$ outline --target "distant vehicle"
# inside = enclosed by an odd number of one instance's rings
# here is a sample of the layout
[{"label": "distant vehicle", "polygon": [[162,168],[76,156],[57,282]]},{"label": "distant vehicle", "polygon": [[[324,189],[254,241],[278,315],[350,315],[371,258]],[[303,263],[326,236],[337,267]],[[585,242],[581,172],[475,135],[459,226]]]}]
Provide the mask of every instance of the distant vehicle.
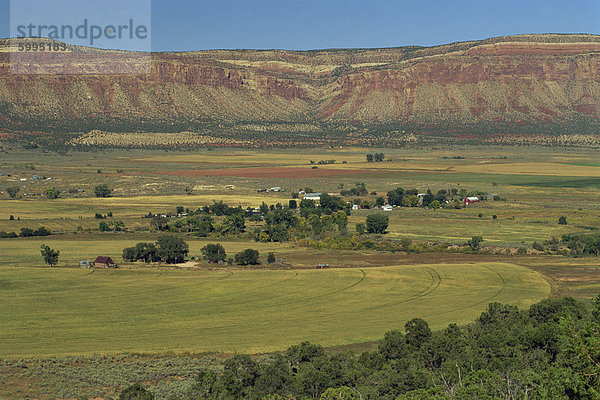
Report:
[{"label": "distant vehicle", "polygon": [[320,269],[329,268],[329,264],[317,264],[316,267],[316,269]]}]

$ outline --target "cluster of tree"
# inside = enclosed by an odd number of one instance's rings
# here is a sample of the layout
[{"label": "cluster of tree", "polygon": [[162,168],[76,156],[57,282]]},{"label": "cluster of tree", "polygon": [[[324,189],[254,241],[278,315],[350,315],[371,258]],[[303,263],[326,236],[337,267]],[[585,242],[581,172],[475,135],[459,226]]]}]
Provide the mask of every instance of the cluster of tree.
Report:
[{"label": "cluster of tree", "polygon": [[[252,249],[246,249],[240,252],[236,253],[233,259],[228,259],[225,249],[221,244],[215,244],[211,243],[204,246],[201,250],[204,259],[212,263],[217,263],[226,261],[230,264],[234,262],[238,265],[256,265],[260,264],[259,251]],[[275,262],[275,257],[273,253],[269,253],[267,261],[269,263]]]},{"label": "cluster of tree", "polygon": [[123,221],[119,219],[117,220],[112,220],[108,222],[102,220],[99,224],[99,228],[100,232],[117,232],[125,230],[125,225]]},{"label": "cluster of tree", "polygon": [[331,164],[335,164],[336,162],[336,160],[332,159],[328,160],[320,160],[317,162],[313,161],[315,160],[310,160],[310,164],[326,165]]},{"label": "cluster of tree", "polygon": [[48,229],[42,226],[35,230],[28,228],[21,228],[20,234],[17,235],[15,232],[8,232],[0,231],[0,238],[8,238],[25,237],[44,236],[48,236],[52,234]]},{"label": "cluster of tree", "polygon": [[366,158],[367,162],[382,162],[384,159],[385,158],[384,153],[376,153],[372,154],[370,153],[366,155]]},{"label": "cluster of tree", "polygon": [[182,238],[172,235],[164,235],[158,237],[156,243],[147,243],[141,242],[132,247],[124,248],[122,256],[124,260],[132,262],[141,260],[147,262],[156,262],[161,261],[170,264],[184,262],[189,252],[189,246]]},{"label": "cluster of tree", "polygon": [[570,255],[578,257],[578,256],[589,255],[600,255],[600,234],[596,233],[591,234],[567,235],[562,236],[562,242],[568,247],[570,251]]},{"label": "cluster of tree", "polygon": [[368,192],[366,188],[366,184],[362,182],[356,182],[354,187],[346,190],[342,190],[340,191],[340,195],[345,196],[365,196],[369,193]]},{"label": "cluster of tree", "polygon": [[408,321],[403,332],[398,330],[387,332],[380,342],[377,350],[360,354],[338,352],[329,354],[320,346],[306,342],[291,347],[285,352],[256,360],[246,355],[236,355],[224,361],[222,369],[208,368],[200,371],[194,384],[183,399],[189,400],[212,399],[333,399],[396,400],[489,399],[596,399],[600,391],[600,295],[587,307],[585,303],[569,298],[549,299],[533,305],[527,310],[520,311],[517,307],[492,302],[475,322],[462,329],[451,323],[441,334],[433,335],[426,321],[418,318]]},{"label": "cluster of tree", "polygon": [[95,213],[94,219],[105,219],[113,217],[113,216],[112,212],[109,212],[105,215],[104,215],[100,213]]},{"label": "cluster of tree", "polygon": [[416,207],[420,206],[432,208],[440,208],[442,205],[449,204],[450,207],[457,208],[461,207],[460,199],[470,194],[465,189],[459,190],[455,188],[449,190],[441,189],[435,194],[429,189],[419,198],[419,191],[416,189],[404,189],[400,187],[387,192],[387,196],[388,204],[396,206],[411,207]]}]

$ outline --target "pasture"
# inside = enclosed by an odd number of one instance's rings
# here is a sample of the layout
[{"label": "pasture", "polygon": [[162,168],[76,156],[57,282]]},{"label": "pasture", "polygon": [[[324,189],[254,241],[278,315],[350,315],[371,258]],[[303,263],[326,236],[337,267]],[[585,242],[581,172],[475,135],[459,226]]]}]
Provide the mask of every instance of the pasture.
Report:
[{"label": "pasture", "polygon": [[407,320],[416,317],[426,319],[435,331],[452,322],[463,324],[473,321],[493,300],[525,307],[548,296],[551,288],[542,275],[526,268],[508,263],[477,263],[391,266],[385,267],[314,270],[251,270],[233,269],[193,271],[177,270],[95,270],[0,267],[0,319],[3,328],[0,333],[0,357],[31,357],[70,354],[141,352],[155,353],[160,352],[251,352],[258,353],[282,350],[305,339],[328,346],[377,340],[388,330],[401,329]]}]

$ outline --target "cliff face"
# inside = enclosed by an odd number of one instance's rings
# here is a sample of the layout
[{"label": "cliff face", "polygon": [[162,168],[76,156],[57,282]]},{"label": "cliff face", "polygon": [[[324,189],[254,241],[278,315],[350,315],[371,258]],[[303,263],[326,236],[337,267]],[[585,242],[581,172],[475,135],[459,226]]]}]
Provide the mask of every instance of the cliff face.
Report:
[{"label": "cliff face", "polygon": [[[499,38],[427,48],[408,47],[395,49],[295,51],[218,51],[152,54],[150,73],[145,75],[92,75],[56,74],[25,75],[11,74],[6,41],[0,44],[0,79],[0,128],[7,130],[60,130],[83,131],[96,128],[116,131],[141,129],[172,130],[175,125],[201,130],[208,124],[223,124],[234,127],[238,124],[299,123],[398,127],[417,127],[424,132],[459,134],[467,128],[482,133],[526,130],[542,133],[563,133],[571,127],[595,132],[600,115],[600,37],[587,35],[538,35]],[[45,55],[45,72],[69,71],[69,65],[84,65],[91,73],[106,63],[112,63],[119,71],[128,72],[137,61],[134,54],[119,52],[88,52],[71,47],[68,55]]]}]

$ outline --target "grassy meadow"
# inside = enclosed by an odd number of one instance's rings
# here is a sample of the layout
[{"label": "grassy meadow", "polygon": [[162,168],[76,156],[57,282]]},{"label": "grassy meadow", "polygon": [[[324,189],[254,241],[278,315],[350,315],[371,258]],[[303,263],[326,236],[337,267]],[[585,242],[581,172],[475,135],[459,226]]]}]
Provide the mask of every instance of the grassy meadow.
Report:
[{"label": "grassy meadow", "polygon": [[408,265],[391,267],[315,270],[247,270],[235,269],[208,271],[154,270],[94,270],[31,268],[0,268],[0,320],[2,324],[0,357],[24,357],[53,355],[128,352],[263,352],[281,350],[304,339],[331,346],[379,339],[387,330],[401,328],[408,319],[419,317],[426,319],[433,329],[443,329],[449,322],[468,323],[480,314],[492,300],[525,307],[549,295],[550,286],[540,274],[520,266],[506,263],[474,263],[469,264]]}]

